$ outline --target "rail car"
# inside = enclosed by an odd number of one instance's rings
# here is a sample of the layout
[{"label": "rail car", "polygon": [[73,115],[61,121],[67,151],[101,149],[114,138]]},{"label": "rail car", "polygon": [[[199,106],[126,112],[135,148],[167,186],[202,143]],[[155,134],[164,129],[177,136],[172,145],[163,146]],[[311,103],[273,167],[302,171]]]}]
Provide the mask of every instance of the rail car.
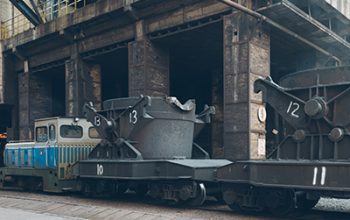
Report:
[{"label": "rail car", "polygon": [[50,192],[79,191],[89,194],[120,194],[129,189],[141,195],[146,193],[152,197],[173,203],[185,203],[189,205],[202,205],[207,195],[222,196],[226,203],[234,210],[238,209],[260,211],[267,209],[276,214],[283,215],[297,208],[306,210],[315,206],[320,197],[350,198],[350,180],[347,176],[350,170],[350,150],[348,146],[350,142],[350,123],[348,115],[350,111],[350,67],[335,67],[325,69],[309,70],[289,75],[281,79],[278,85],[269,78],[255,80],[255,92],[262,92],[264,101],[274,110],[275,114],[268,113],[267,131],[271,145],[266,159],[260,160],[234,161],[209,159],[208,153],[193,141],[204,125],[210,122],[210,115],[214,113],[214,108],[207,106],[199,115],[195,114],[196,109],[195,100],[190,100],[183,104],[173,97],[156,97],[144,96],[123,98],[108,100],[103,103],[103,110],[97,111],[90,102],[83,107],[86,119],[62,118],[53,118],[35,120],[35,140],[31,142],[8,143],[4,151],[4,167],[0,168],[0,182],[2,187],[13,186],[34,189],[39,189]]},{"label": "rail car", "polygon": [[217,180],[221,182],[224,200],[232,209],[259,210],[269,209],[273,212],[283,215],[297,208],[304,209],[310,209],[316,205],[320,197],[350,198],[350,180],[348,176],[350,172],[350,134],[349,130],[350,122],[350,67],[335,67],[323,69],[314,69],[288,75],[280,80],[279,86],[270,79],[258,79],[255,83],[255,92],[262,92],[264,101],[273,108],[277,115],[274,119],[274,114],[269,114],[270,119],[268,129],[273,130],[275,143],[266,160],[259,160],[239,161],[220,168],[217,173]]},{"label": "rail car", "polygon": [[171,203],[185,202],[189,205],[202,205],[208,193],[214,196],[220,196],[220,191],[218,185],[214,180],[214,173],[217,167],[229,164],[229,160],[211,160],[208,153],[197,144],[192,141],[206,123],[210,123],[210,115],[214,113],[214,108],[207,106],[199,115],[195,114],[196,109],[195,100],[190,100],[183,104],[173,97],[157,97],[141,96],[108,100],[103,103],[103,111],[98,111],[90,104],[84,105],[84,113],[87,119],[69,118],[50,118],[35,120],[35,138],[33,142],[16,142],[7,144],[4,153],[4,167],[0,168],[0,182],[2,187],[17,187],[42,190],[48,192],[80,191],[86,194],[120,194],[129,189],[141,195],[146,193],[155,198]]},{"label": "rail car", "polygon": [[205,200],[207,194],[215,196],[220,195],[220,190],[214,178],[214,172],[219,167],[229,164],[229,160],[209,159],[209,154],[193,141],[194,137],[198,134],[205,124],[210,122],[210,115],[214,113],[214,108],[207,106],[199,115],[195,114],[196,109],[195,100],[188,100],[185,104],[181,104],[175,97],[159,97],[141,96],[108,100],[103,103],[103,111],[98,111],[90,104],[84,105],[84,115],[96,128],[103,140],[91,153],[88,160],[79,161],[75,166],[75,173],[82,182],[82,191],[89,193],[101,193],[106,192],[121,193],[129,188],[140,194],[148,193],[151,197],[174,204],[179,202],[195,206],[201,205]]}]

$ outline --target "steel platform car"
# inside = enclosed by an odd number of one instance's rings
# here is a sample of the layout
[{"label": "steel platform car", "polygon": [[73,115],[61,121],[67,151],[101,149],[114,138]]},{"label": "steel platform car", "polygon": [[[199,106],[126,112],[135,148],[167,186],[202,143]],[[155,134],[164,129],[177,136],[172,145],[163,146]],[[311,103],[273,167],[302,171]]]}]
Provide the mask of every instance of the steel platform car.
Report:
[{"label": "steel platform car", "polygon": [[201,181],[214,181],[214,171],[219,167],[230,164],[231,162],[227,160],[211,160],[207,159],[201,160],[190,159],[178,160],[142,160],[138,161],[122,160],[91,160],[79,161],[74,167],[74,174],[79,177],[88,178],[97,178],[120,179],[145,180],[180,179],[189,179]]},{"label": "steel platform car", "polygon": [[230,183],[248,183],[254,186],[265,187],[284,187],[298,189],[317,191],[344,192],[350,192],[350,178],[346,178],[350,171],[350,163],[346,162],[320,161],[297,161],[293,160],[289,161],[285,160],[278,161],[274,160],[265,160],[263,161],[242,161],[233,163],[225,166],[218,169],[217,174],[217,179],[219,182]]}]

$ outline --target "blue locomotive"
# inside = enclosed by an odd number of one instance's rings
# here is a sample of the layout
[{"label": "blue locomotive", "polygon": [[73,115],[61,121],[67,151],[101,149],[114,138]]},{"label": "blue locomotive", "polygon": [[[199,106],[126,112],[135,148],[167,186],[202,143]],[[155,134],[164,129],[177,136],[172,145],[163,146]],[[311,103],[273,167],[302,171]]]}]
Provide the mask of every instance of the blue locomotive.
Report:
[{"label": "blue locomotive", "polygon": [[77,161],[86,159],[91,151],[101,140],[96,130],[86,119],[72,118],[63,118],[56,117],[50,118],[39,119],[35,121],[34,138],[33,142],[11,142],[6,145],[3,158],[5,167],[0,168],[0,181],[3,186],[17,187],[42,190],[48,192],[59,192],[77,189],[76,179],[72,174],[72,167]]}]

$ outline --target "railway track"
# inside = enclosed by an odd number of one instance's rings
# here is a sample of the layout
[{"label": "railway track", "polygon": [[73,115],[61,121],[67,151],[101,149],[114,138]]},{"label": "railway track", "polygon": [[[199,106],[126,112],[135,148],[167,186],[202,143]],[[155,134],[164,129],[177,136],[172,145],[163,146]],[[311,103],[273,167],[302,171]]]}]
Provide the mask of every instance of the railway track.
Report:
[{"label": "railway track", "polygon": [[[34,213],[56,216],[63,218],[76,219],[127,219],[132,220],[140,219],[144,220],[153,219],[221,219],[257,220],[274,219],[289,219],[306,220],[317,219],[321,220],[336,219],[350,219],[350,207],[341,207],[341,210],[328,210],[334,207],[335,200],[323,200],[319,206],[307,213],[296,213],[288,217],[273,217],[269,215],[252,213],[235,213],[225,206],[212,201],[207,201],[202,207],[189,209],[189,208],[164,206],[155,203],[146,198],[140,198],[133,194],[129,194],[116,198],[88,198],[75,194],[63,195],[36,193],[8,190],[2,190],[0,193],[0,207],[4,209],[21,210],[28,211]],[[333,203],[327,210],[327,202]],[[345,202],[346,204],[350,204],[350,202]]]}]

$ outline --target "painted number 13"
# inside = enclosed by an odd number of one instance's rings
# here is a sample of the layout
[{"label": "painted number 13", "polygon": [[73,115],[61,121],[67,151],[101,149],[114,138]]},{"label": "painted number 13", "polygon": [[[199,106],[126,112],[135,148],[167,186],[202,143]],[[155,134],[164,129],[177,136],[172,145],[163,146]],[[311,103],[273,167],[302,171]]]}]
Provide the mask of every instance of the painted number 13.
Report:
[{"label": "painted number 13", "polygon": [[134,111],[130,112],[129,117],[129,123],[136,124],[138,120],[137,115],[137,111],[136,110],[132,110]]},{"label": "painted number 13", "polygon": [[288,108],[286,113],[291,115],[292,117],[299,118],[299,115],[295,113],[298,111],[300,107],[299,103],[291,101]]}]

